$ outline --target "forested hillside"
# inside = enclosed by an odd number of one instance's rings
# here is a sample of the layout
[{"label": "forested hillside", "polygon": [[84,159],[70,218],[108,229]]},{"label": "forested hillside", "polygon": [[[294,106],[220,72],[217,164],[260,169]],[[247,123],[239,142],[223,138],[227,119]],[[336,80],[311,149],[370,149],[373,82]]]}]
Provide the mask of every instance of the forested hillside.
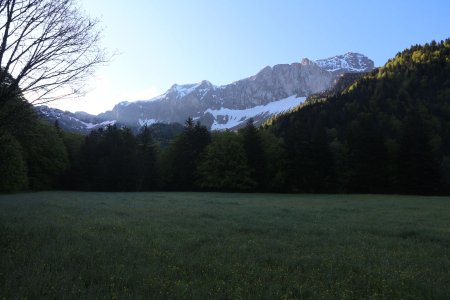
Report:
[{"label": "forested hillside", "polygon": [[306,105],[294,112],[277,118],[268,129],[283,138],[288,160],[287,177],[289,190],[309,192],[323,192],[328,191],[378,193],[406,193],[425,194],[448,193],[450,186],[450,39],[439,43],[434,42],[421,46],[414,46],[398,54],[383,67],[375,70],[357,81],[342,92],[326,97],[312,97]]},{"label": "forested hillside", "polygon": [[384,66],[364,75],[347,75],[341,78],[334,90],[312,96],[300,107],[294,111],[271,120],[262,129],[257,129],[251,121],[239,131],[209,132],[206,127],[189,119],[175,138],[167,139],[180,131],[164,126],[145,127],[137,134],[126,128],[111,126],[93,131],[86,136],[63,132],[56,126],[46,125],[39,120],[22,97],[2,95],[0,121],[0,191],[55,189],[112,191],[175,190],[290,192],[325,193],[392,193],[415,194],[450,194],[450,39],[442,42],[412,47],[399,53]]}]

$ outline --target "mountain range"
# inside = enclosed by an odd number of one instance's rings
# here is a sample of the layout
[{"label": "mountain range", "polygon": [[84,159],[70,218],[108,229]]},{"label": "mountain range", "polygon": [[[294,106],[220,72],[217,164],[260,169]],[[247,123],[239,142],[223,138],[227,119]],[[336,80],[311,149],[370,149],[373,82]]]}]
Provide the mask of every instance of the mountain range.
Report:
[{"label": "mountain range", "polygon": [[146,101],[120,102],[112,110],[96,115],[91,115],[84,112],[70,112],[44,106],[39,106],[35,108],[39,115],[53,123],[57,120],[60,127],[68,131],[85,133],[97,128],[113,124],[118,124],[137,129],[145,125],[151,125],[157,123],[179,123],[183,124],[188,117],[200,122],[212,130],[238,129],[250,119],[254,120],[255,124],[260,124],[271,117],[289,110],[299,105],[310,95],[330,89],[341,75],[345,73],[359,73],[371,71],[374,67],[374,62],[362,54],[349,52],[349,53],[315,61],[304,58],[298,63],[276,65],[272,67],[268,66],[264,68],[255,75],[223,86],[216,86],[205,80],[195,84],[174,85],[167,91],[161,95]]}]

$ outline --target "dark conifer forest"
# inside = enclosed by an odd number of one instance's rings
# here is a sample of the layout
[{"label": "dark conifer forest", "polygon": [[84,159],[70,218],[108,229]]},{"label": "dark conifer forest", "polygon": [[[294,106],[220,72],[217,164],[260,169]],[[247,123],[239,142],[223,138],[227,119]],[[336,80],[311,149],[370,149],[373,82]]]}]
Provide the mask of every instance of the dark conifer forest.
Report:
[{"label": "dark conifer forest", "polygon": [[362,76],[349,76],[353,79],[342,84],[347,77],[343,76],[341,84],[328,92],[310,96],[305,103],[294,111],[275,117],[258,129],[250,122],[237,132],[209,132],[207,128],[189,118],[180,134],[171,139],[155,126],[143,127],[137,135],[129,129],[113,126],[93,131],[86,136],[64,132],[55,124],[47,124],[36,116],[31,107],[18,92],[9,97],[5,87],[0,87],[0,192],[59,189],[94,191],[142,191],[165,190],[194,191],[226,191],[308,193],[385,193],[437,195],[450,193],[450,39],[438,43],[434,42],[421,46],[414,46],[399,53],[382,67]]}]

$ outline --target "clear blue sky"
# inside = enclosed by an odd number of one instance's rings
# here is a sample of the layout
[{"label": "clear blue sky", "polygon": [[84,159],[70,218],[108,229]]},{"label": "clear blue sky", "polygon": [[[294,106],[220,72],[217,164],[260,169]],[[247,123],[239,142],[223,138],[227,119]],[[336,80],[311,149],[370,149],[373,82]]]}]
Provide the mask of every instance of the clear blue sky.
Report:
[{"label": "clear blue sky", "polygon": [[123,100],[145,100],[164,92],[173,84],[194,83],[206,79],[217,85],[223,85],[253,75],[267,65],[297,62],[303,58],[320,59],[351,51],[363,53],[375,61],[375,66],[381,66],[398,52],[412,45],[450,37],[450,0],[409,1],[395,0],[343,0],[337,1],[311,0],[135,0],[131,1],[115,0],[80,0],[80,5],[91,16],[100,18],[104,33],[103,45],[111,51],[120,52],[108,66],[100,68],[90,83],[91,91],[85,99],[55,102],[53,106],[73,111],[82,110],[93,113],[109,110],[117,103]]}]

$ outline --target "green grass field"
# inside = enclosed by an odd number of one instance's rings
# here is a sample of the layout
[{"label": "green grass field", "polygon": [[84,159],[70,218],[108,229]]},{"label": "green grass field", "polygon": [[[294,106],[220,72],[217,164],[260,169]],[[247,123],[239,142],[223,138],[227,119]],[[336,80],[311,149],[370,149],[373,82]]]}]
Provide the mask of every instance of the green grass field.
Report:
[{"label": "green grass field", "polygon": [[369,195],[293,195],[194,193],[107,193],[43,192],[0,196],[0,298],[68,298],[130,298],[297,299],[307,298],[320,299],[450,299],[450,197],[381,196]]}]

